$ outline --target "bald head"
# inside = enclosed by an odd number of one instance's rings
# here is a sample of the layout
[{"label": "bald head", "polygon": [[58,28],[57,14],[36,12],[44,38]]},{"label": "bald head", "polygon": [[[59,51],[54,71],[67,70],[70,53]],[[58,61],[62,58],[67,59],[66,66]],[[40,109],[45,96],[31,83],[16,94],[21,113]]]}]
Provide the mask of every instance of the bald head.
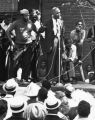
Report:
[{"label": "bald head", "polygon": [[51,11],[53,16],[55,19],[59,19],[60,17],[60,9],[57,7],[53,7]]}]

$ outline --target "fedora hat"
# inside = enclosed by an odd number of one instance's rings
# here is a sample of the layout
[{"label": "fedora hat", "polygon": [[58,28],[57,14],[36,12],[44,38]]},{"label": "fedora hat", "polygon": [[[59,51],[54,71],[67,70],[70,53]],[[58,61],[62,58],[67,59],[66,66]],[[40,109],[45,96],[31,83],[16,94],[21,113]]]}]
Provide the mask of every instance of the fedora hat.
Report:
[{"label": "fedora hat", "polygon": [[26,96],[31,97],[36,97],[37,96],[40,89],[40,85],[39,87],[36,83],[31,82],[27,87],[25,93]]},{"label": "fedora hat", "polygon": [[10,107],[12,111],[12,113],[19,113],[24,111],[27,105],[27,102],[23,100],[24,99],[20,96],[16,96],[11,100]]},{"label": "fedora hat", "polygon": [[45,102],[46,109],[48,110],[52,110],[56,109],[61,105],[61,101],[57,98],[54,96],[52,97],[48,97]]},{"label": "fedora hat", "polygon": [[76,89],[71,85],[73,84],[67,83],[69,84],[65,84],[64,88],[70,92],[72,92]]},{"label": "fedora hat", "polygon": [[3,86],[3,90],[6,92],[15,92],[18,86],[17,81],[16,83],[15,78],[12,78],[8,80]]}]

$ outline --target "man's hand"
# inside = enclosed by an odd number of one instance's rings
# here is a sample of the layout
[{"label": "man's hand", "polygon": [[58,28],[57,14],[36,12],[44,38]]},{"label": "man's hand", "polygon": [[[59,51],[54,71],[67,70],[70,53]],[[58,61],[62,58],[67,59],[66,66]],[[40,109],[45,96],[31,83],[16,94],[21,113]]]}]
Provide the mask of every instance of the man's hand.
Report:
[{"label": "man's hand", "polygon": [[83,42],[82,41],[77,44],[82,45],[83,45]]},{"label": "man's hand", "polygon": [[54,41],[54,47],[57,47],[58,42],[58,38],[55,38]]},{"label": "man's hand", "polygon": [[15,44],[12,40],[11,45],[11,49],[13,52],[14,47],[15,49]]}]

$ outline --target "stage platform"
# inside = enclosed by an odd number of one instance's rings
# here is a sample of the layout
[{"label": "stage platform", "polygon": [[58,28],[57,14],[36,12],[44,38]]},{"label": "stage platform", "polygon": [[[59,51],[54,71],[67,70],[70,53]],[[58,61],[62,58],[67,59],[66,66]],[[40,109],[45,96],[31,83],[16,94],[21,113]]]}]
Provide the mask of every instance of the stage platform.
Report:
[{"label": "stage platform", "polygon": [[[72,84],[75,89],[81,89],[85,91],[89,92],[95,96],[95,85],[90,84],[82,82],[78,82],[77,84]],[[16,94],[19,95],[23,94],[25,92],[27,85],[22,85],[24,84],[20,85],[20,86],[17,90]],[[64,85],[62,86],[52,86],[52,90],[55,91],[60,91],[58,90],[64,91]],[[2,94],[3,93],[4,95],[4,92],[2,88],[2,87],[4,83],[1,83],[0,86],[0,93]],[[40,83],[37,84],[42,85]]]}]

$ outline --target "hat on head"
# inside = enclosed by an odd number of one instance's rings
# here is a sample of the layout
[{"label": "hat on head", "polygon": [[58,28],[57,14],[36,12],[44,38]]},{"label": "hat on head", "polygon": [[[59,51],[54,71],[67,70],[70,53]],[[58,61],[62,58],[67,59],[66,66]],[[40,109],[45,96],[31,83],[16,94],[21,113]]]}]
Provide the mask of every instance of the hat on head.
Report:
[{"label": "hat on head", "polygon": [[27,103],[23,100],[24,99],[20,97],[22,96],[17,96],[13,98],[10,104],[10,107],[12,111],[12,113],[19,113],[24,111],[27,105]]},{"label": "hat on head", "polygon": [[26,9],[22,9],[21,11],[20,9],[20,14],[25,15],[29,15],[29,11]]},{"label": "hat on head", "polygon": [[75,90],[73,86],[71,85],[73,84],[67,83],[69,84],[65,84],[65,89],[69,91],[69,92],[73,92]]},{"label": "hat on head", "polygon": [[94,71],[91,71],[87,73],[89,74],[87,75],[94,74]]},{"label": "hat on head", "polygon": [[46,109],[48,110],[52,110],[56,109],[61,105],[61,101],[57,98],[54,96],[50,97],[48,97],[45,102]]},{"label": "hat on head", "polygon": [[12,78],[8,80],[3,86],[3,90],[6,92],[15,92],[18,86],[17,81],[16,83],[15,78]]},{"label": "hat on head", "polygon": [[25,93],[26,96],[31,97],[36,97],[37,96],[40,89],[40,85],[39,87],[36,83],[31,82],[27,87]]}]

